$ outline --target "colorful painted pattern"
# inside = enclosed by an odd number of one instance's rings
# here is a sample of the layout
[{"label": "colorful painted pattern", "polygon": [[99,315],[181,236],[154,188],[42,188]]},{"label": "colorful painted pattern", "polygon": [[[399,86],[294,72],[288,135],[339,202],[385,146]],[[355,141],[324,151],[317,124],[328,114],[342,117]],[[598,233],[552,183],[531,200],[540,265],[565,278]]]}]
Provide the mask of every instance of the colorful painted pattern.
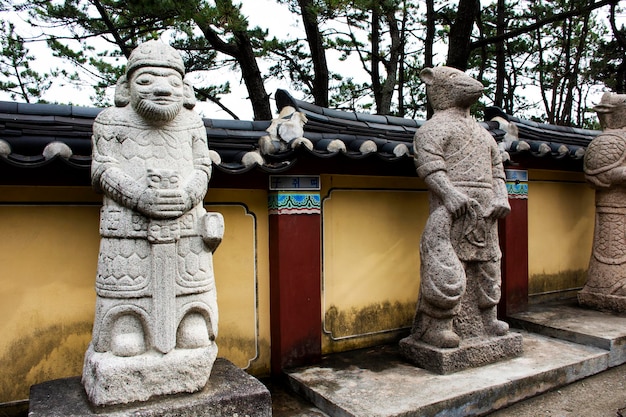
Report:
[{"label": "colorful painted pattern", "polygon": [[317,193],[280,193],[273,193],[268,195],[268,207],[270,215],[297,214],[321,214],[321,204],[320,195]]},{"label": "colorful painted pattern", "polygon": [[507,182],[506,185],[508,194],[510,199],[528,199],[528,183],[512,182]]}]

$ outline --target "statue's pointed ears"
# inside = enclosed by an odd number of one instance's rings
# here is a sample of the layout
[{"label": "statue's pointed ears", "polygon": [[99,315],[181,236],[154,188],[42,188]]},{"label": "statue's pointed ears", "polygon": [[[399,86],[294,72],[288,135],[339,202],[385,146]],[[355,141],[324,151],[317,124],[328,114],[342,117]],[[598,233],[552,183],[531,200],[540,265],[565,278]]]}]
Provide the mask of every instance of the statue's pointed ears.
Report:
[{"label": "statue's pointed ears", "polygon": [[435,78],[434,72],[432,68],[424,68],[420,73],[420,79],[427,85],[432,85],[434,82],[434,76]]}]

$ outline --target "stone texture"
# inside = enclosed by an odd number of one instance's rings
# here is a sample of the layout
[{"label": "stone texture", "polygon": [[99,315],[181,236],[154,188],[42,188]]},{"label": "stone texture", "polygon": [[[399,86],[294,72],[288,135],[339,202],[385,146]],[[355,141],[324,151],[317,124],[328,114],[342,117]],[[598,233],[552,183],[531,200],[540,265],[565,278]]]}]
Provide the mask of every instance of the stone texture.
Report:
[{"label": "stone texture", "polygon": [[529,331],[556,338],[607,350],[609,354],[609,367],[617,366],[626,363],[626,315],[608,311],[601,311],[594,309],[584,308],[579,305],[576,299],[569,299],[558,301],[529,306],[527,311],[514,314],[508,317],[509,322],[514,326]]},{"label": "stone texture", "polygon": [[208,381],[210,372],[217,355],[217,348],[214,344],[205,348],[189,349],[176,349],[166,355],[160,354],[154,351],[130,357],[118,357],[109,352],[101,353],[95,352],[91,346],[86,355],[83,373],[84,389],[94,404],[116,404],[128,402],[128,398],[132,398],[136,401],[145,401],[155,396],[184,392],[191,393],[202,389]]},{"label": "stone texture", "polygon": [[593,247],[589,265],[587,282],[578,297],[580,304],[600,310],[604,309],[620,312],[626,312],[626,136],[626,95],[605,93],[599,105],[595,107],[603,130],[588,146],[584,159],[584,169],[586,180],[596,189],[596,208]]},{"label": "stone texture", "polygon": [[504,336],[489,338],[482,338],[464,339],[458,348],[439,348],[411,337],[404,338],[399,343],[402,354],[418,367],[440,374],[447,374],[457,372],[469,368],[486,365],[495,362],[519,356],[523,353],[522,335],[510,333]]},{"label": "stone texture", "polygon": [[95,120],[93,128],[92,182],[97,190],[104,193],[100,222],[101,239],[96,280],[96,309],[92,340],[85,358],[83,381],[90,400],[96,406],[120,404],[146,400],[153,396],[198,391],[205,385],[217,352],[216,344],[218,316],[212,254],[220,243],[224,230],[223,217],[218,213],[207,213],[202,205],[213,169],[203,121],[193,110],[195,100],[192,87],[185,82],[183,61],[176,50],[158,41],[149,41],[137,47],[129,57],[126,74],[120,78],[116,87],[115,106],[101,112]]},{"label": "stone texture", "polygon": [[[494,138],[471,117],[469,108],[482,95],[483,85],[457,69],[445,67],[424,69],[420,75],[426,84],[428,98],[435,115],[417,130],[414,141],[417,173],[426,182],[430,197],[430,213],[420,242],[421,270],[420,292],[414,325],[410,336],[416,343],[405,339],[405,346],[420,346],[426,344],[438,349],[460,349],[439,358],[440,366],[434,367],[446,372],[471,366],[483,365],[489,361],[521,354],[521,341],[507,337],[508,325],[497,319],[496,309],[501,293],[500,251],[498,243],[497,221],[510,212],[501,155]],[[426,350],[402,349],[409,361],[422,364]],[[465,357],[475,359],[455,365],[447,362],[454,360],[465,361]],[[490,340],[484,344],[480,339]]]},{"label": "stone texture", "polygon": [[267,417],[272,415],[270,394],[266,387],[253,377],[236,367],[232,363],[220,358],[215,361],[209,383],[200,391],[189,395],[167,396],[140,403],[103,407],[92,407],[87,397],[78,377],[50,381],[31,387],[29,417],[124,417],[128,416],[139,417],[166,417],[170,416],[185,417]]}]

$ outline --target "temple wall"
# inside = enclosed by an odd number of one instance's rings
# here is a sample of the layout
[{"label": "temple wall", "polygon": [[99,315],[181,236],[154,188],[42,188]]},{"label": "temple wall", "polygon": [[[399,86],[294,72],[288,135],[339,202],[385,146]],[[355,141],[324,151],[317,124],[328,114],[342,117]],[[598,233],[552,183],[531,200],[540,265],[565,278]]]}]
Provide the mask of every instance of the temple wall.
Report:
[{"label": "temple wall", "polygon": [[[52,379],[80,375],[84,353],[91,337],[95,303],[94,285],[99,242],[98,224],[101,198],[88,187],[0,187],[0,263],[2,270],[0,277],[0,331],[3,336],[0,340],[0,403],[26,399],[30,385]],[[220,211],[225,217],[226,229],[224,240],[213,256],[220,317],[218,340],[219,355],[254,374],[268,374],[270,362],[269,341],[269,285],[267,193],[261,190],[211,190],[205,202],[207,211]]]},{"label": "temple wall", "polygon": [[336,176],[322,176],[322,287],[323,333],[322,352],[326,353],[369,346],[399,337],[399,333],[406,332],[412,323],[419,290],[419,240],[428,215],[428,196],[423,182],[416,178],[391,178]]},{"label": "temple wall", "polygon": [[[101,198],[88,187],[6,187],[0,187],[0,315],[0,330],[4,336],[0,340],[0,403],[28,398],[29,385],[47,380],[80,374],[84,352],[90,340],[95,304],[94,284],[99,241],[98,222]],[[372,177],[341,175],[321,175],[321,289],[322,353],[350,350],[392,341],[407,333],[411,325],[419,291],[419,240],[428,216],[428,196],[424,183],[416,177]],[[225,216],[225,237],[214,258],[220,316],[218,342],[219,354],[255,375],[268,375],[270,366],[269,224],[267,190],[211,189],[205,201],[207,211],[219,211]],[[530,170],[528,187],[529,291],[531,302],[572,295],[583,285],[591,248],[594,218],[594,193],[580,173]]]},{"label": "temple wall", "polygon": [[575,296],[585,283],[593,236],[595,205],[595,192],[586,184],[582,173],[530,170],[528,191],[529,265],[529,302],[534,302]]}]

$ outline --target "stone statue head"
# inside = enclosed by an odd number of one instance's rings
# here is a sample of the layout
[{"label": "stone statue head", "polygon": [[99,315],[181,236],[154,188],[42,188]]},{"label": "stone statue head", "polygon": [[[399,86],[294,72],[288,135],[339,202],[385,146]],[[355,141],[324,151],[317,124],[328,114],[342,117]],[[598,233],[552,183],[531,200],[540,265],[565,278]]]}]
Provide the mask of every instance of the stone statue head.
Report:
[{"label": "stone statue head", "polygon": [[421,80],[426,84],[426,89],[429,102],[435,111],[456,107],[463,108],[468,108],[482,96],[484,88],[482,83],[469,76],[462,71],[451,67],[440,66],[442,67],[426,68],[421,71],[420,76]]},{"label": "stone statue head", "polygon": [[608,92],[603,94],[600,103],[593,108],[597,113],[602,129],[617,129],[626,127],[626,94],[617,94]]},{"label": "stone statue head", "polygon": [[117,82],[115,96],[115,104],[119,107],[124,107],[130,104],[135,111],[149,123],[166,123],[174,119],[183,107],[190,109],[195,106],[195,98],[192,87],[184,80],[184,63],[178,51],[165,43],[155,40],[151,40],[139,45],[131,54],[128,60],[126,72]]}]

